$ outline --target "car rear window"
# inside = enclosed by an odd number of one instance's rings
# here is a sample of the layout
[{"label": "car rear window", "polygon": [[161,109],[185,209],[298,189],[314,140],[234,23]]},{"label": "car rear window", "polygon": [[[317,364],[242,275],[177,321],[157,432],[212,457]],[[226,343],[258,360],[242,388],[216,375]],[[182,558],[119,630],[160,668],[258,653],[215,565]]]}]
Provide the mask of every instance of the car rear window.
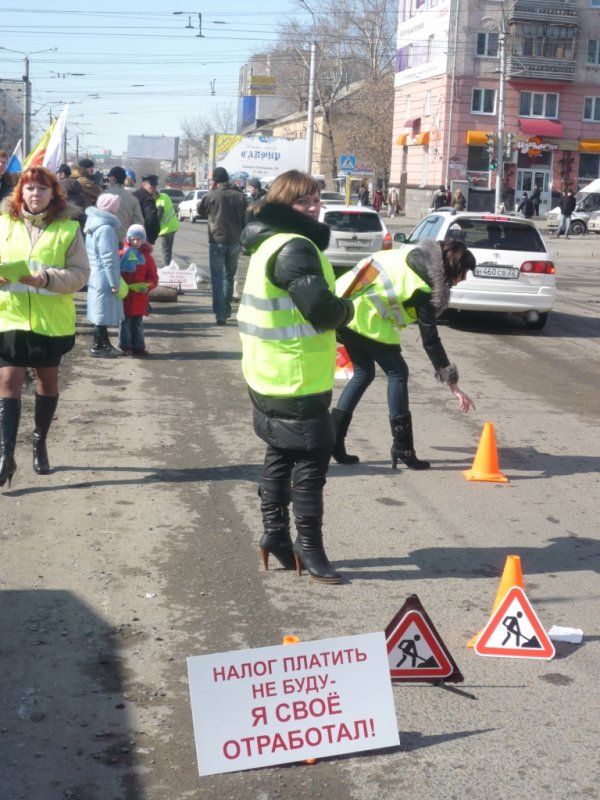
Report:
[{"label": "car rear window", "polygon": [[324,222],[333,229],[339,231],[346,231],[356,233],[363,233],[378,232],[382,230],[382,224],[378,215],[373,213],[355,212],[329,211],[324,216]]},{"label": "car rear window", "polygon": [[532,226],[512,221],[507,221],[459,218],[452,222],[445,235],[445,239],[458,239],[462,241],[470,248],[495,249],[501,250],[516,251],[545,252],[546,249],[537,230]]}]

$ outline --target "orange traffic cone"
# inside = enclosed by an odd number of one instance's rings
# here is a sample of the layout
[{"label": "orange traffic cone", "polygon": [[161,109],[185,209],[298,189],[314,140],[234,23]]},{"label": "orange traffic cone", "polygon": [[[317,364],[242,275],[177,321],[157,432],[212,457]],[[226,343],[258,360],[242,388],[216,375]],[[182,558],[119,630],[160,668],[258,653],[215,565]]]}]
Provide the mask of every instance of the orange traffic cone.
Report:
[{"label": "orange traffic cone", "polygon": [[[520,557],[516,555],[508,555],[506,561],[490,616],[492,616],[510,589],[514,586],[518,586],[525,590],[522,573]],[[468,648],[473,648],[482,631],[480,631],[472,637],[468,644]]]},{"label": "orange traffic cone", "polygon": [[[285,645],[290,645],[295,644],[300,642],[300,639],[294,635],[287,635],[283,637],[282,644]],[[304,763],[309,764],[307,765],[312,765],[316,763],[316,758],[310,758],[306,759]]]},{"label": "orange traffic cone", "polygon": [[487,421],[484,426],[472,468],[463,472],[464,476],[471,481],[476,481],[497,482],[504,483],[509,481],[505,475],[499,471],[499,465],[493,423]]}]

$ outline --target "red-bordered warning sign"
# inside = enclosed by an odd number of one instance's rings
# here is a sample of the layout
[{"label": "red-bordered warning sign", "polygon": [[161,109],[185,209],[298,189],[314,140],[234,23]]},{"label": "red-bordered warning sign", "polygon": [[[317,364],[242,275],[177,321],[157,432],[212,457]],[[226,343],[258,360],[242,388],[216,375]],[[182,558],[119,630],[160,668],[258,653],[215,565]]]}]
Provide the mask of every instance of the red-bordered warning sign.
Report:
[{"label": "red-bordered warning sign", "polygon": [[391,676],[393,681],[442,681],[463,682],[463,676],[416,595],[411,595],[386,629],[387,650]]},{"label": "red-bordered warning sign", "polygon": [[479,655],[486,656],[528,658],[551,660],[555,654],[554,647],[522,588],[514,585],[507,593],[481,633],[474,646],[475,652]]}]

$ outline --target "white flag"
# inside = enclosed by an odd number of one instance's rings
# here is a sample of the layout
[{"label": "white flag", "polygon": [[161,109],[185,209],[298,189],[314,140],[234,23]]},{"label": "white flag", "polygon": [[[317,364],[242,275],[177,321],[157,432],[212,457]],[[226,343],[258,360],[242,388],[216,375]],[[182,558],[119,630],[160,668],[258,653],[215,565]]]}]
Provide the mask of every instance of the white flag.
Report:
[{"label": "white flag", "polygon": [[64,158],[64,140],[68,110],[68,103],[57,120],[47,146],[43,161],[43,166],[56,173]]}]

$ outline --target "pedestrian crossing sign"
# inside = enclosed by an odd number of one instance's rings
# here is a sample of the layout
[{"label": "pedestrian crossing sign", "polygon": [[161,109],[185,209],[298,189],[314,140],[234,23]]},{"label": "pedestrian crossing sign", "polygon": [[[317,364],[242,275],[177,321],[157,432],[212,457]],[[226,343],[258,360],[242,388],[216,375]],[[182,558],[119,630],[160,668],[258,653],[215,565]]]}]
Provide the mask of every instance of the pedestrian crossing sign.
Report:
[{"label": "pedestrian crossing sign", "polygon": [[507,593],[481,633],[473,647],[478,655],[487,656],[542,659],[551,660],[555,654],[554,647],[522,588],[514,585]]},{"label": "pedestrian crossing sign", "polygon": [[388,659],[392,681],[420,681],[433,682],[440,681],[463,682],[463,676],[422,605],[417,595],[411,595],[386,629]]},{"label": "pedestrian crossing sign", "polygon": [[354,172],[356,169],[356,156],[352,154],[345,154],[339,156],[339,167],[340,171],[345,172]]}]

